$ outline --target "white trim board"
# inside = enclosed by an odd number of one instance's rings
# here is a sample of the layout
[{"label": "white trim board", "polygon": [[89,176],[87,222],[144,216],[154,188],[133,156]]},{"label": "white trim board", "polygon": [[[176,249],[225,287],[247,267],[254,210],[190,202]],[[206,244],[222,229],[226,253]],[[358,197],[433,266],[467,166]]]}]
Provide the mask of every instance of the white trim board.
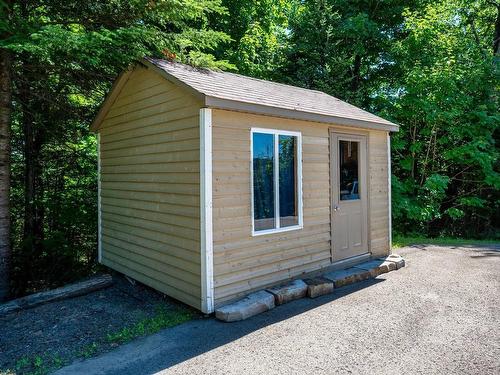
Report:
[{"label": "white trim board", "polygon": [[393,252],[392,251],[392,209],[391,174],[392,174],[391,167],[391,141],[390,134],[388,131],[387,136],[387,150],[388,154],[387,156],[388,164],[387,168],[388,178],[388,228],[389,236],[388,240],[389,244],[389,253]]},{"label": "white trim board", "polygon": [[201,311],[208,314],[214,311],[213,248],[213,235],[212,212],[212,110],[207,108],[200,108],[200,207],[201,257]]},{"label": "white trim board", "polygon": [[101,163],[100,140],[100,133],[97,133],[97,188],[97,192],[98,198],[97,196],[98,203],[97,201],[98,209],[98,262],[102,264],[102,215],[101,210],[102,206],[101,197]]}]

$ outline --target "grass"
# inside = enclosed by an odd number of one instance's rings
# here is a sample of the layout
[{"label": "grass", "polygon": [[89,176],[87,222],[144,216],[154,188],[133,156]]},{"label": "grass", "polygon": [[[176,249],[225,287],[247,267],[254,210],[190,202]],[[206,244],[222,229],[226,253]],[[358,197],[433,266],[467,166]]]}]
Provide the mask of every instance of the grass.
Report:
[{"label": "grass", "polygon": [[155,333],[163,329],[175,326],[193,319],[194,313],[188,310],[178,311],[169,311],[162,307],[157,309],[156,314],[152,317],[146,318],[135,324],[130,327],[126,327],[118,331],[107,335],[107,342],[110,344],[122,344],[130,341],[138,337]]},{"label": "grass", "polygon": [[97,342],[93,342],[93,343],[87,345],[83,347],[79,354],[79,356],[85,358],[85,359],[90,358],[96,354],[99,350],[100,347],[98,343]]},{"label": "grass", "polygon": [[25,356],[18,359],[13,369],[4,370],[0,370],[0,375],[12,375],[19,374],[40,375],[44,375],[61,367],[66,363],[58,354],[52,355],[46,353],[41,355],[37,355],[30,357]]},{"label": "grass", "polygon": [[0,369],[0,375],[13,375],[17,374],[32,375],[45,375],[62,367],[77,358],[83,358],[87,359],[112,349],[120,345],[131,341],[139,337],[155,333],[163,329],[175,326],[193,319],[196,314],[193,310],[183,309],[168,310],[165,306],[159,305],[156,309],[154,315],[145,318],[130,326],[124,327],[118,331],[105,334],[99,340],[86,345],[76,351],[72,357],[63,359],[57,354],[49,353],[45,353],[28,357],[23,357],[18,359],[13,369]]},{"label": "grass", "polygon": [[500,241],[490,240],[473,240],[454,238],[444,237],[432,238],[428,238],[420,236],[407,236],[395,235],[393,238],[393,248],[399,248],[409,246],[415,244],[424,244],[435,245],[452,246],[475,245],[484,245],[499,244]]}]

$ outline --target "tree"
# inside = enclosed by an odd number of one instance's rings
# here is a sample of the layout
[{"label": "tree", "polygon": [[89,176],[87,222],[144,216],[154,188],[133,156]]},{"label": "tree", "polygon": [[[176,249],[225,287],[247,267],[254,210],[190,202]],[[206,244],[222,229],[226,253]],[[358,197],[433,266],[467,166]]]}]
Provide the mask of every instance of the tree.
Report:
[{"label": "tree", "polygon": [[294,0],[266,0],[258,1],[236,0],[223,0],[222,5],[226,6],[227,12],[221,16],[210,17],[210,24],[214,29],[222,31],[231,37],[231,42],[221,43],[215,51],[215,55],[222,60],[226,59],[234,65],[240,74],[267,79],[275,79],[279,78],[276,74],[285,61],[285,46],[287,42],[288,13]]},{"label": "tree", "polygon": [[14,293],[20,294],[66,282],[89,272],[95,265],[96,235],[96,219],[95,140],[87,129],[114,77],[132,63],[146,55],[161,56],[166,55],[191,64],[222,68],[230,65],[223,61],[216,61],[209,51],[228,38],[224,33],[207,28],[209,14],[225,12],[219,0],[193,0],[171,1],[85,0],[77,2],[57,0],[19,0],[11,2],[10,11],[12,16],[2,27],[9,35],[0,42],[0,47],[12,56],[13,79],[12,90],[12,183],[13,263]]},{"label": "tree", "polygon": [[293,84],[313,89],[319,89],[351,103],[372,110],[377,110],[373,105],[374,97],[384,84],[396,78],[397,69],[391,56],[391,45],[402,37],[403,9],[416,7],[416,1],[398,0],[383,1],[359,0],[306,0],[296,2],[292,9],[289,25],[290,44],[287,54],[287,63],[282,71],[285,80]]},{"label": "tree", "polygon": [[498,99],[499,68],[498,40],[500,29],[499,4],[493,0],[388,1],[305,0],[295,2],[290,15],[289,32],[288,63],[281,69],[284,81],[309,88],[321,90],[377,113],[401,125],[401,131],[393,136],[393,216],[396,230],[433,236],[444,235],[472,237],[498,237],[499,202],[498,137],[499,106]]},{"label": "tree", "polygon": [[500,174],[498,168],[498,127],[500,119],[498,96],[499,71],[495,68],[492,44],[495,34],[495,23],[498,19],[498,7],[492,5],[490,1],[467,1],[445,0],[438,3],[431,3],[420,11],[405,13],[406,38],[394,45],[396,60],[402,71],[401,81],[394,83],[390,92],[399,92],[394,97],[387,96],[388,102],[387,112],[403,125],[393,142],[394,171],[393,182],[393,213],[397,230],[405,232],[418,231],[433,236],[439,235],[496,237],[499,232],[494,220],[499,211]]},{"label": "tree", "polygon": [[[0,302],[9,296],[10,282],[10,261],[11,257],[10,234],[10,140],[11,104],[11,88],[12,84],[11,75],[11,54],[9,50],[0,47]],[[0,2],[0,9],[7,20],[10,15],[9,3],[4,2]],[[0,20],[0,34],[2,40],[9,36]]]}]

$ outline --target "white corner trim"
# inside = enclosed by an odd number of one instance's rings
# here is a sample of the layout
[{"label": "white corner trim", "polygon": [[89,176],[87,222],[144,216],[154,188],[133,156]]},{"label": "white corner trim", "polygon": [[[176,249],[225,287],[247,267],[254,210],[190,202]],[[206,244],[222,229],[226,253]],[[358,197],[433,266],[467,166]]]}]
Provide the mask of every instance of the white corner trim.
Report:
[{"label": "white corner trim", "polygon": [[97,196],[98,203],[97,201],[98,217],[98,262],[101,263],[102,261],[102,222],[101,205],[102,207],[101,198],[101,163],[100,140],[100,135],[101,134],[97,133],[97,185],[98,189],[97,193],[98,197]]},{"label": "white corner trim", "polygon": [[389,253],[393,252],[392,251],[392,209],[391,176],[392,173],[391,168],[391,143],[390,134],[391,133],[387,132],[387,150],[388,154],[387,158],[388,162],[387,168],[388,178],[388,215],[389,247]]},{"label": "white corner trim", "polygon": [[200,211],[201,253],[201,311],[208,314],[214,312],[214,291],[213,268],[213,237],[212,214],[212,110],[208,108],[200,108]]}]

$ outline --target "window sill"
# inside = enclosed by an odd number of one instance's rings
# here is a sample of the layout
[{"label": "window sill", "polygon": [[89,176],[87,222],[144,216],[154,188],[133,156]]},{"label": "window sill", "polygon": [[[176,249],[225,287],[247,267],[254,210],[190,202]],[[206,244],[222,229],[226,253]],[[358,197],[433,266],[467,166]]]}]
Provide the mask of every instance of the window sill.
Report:
[{"label": "window sill", "polygon": [[293,226],[282,228],[273,229],[257,231],[252,231],[252,237],[265,235],[272,234],[287,232],[292,231],[299,230],[303,229],[303,225],[295,225],[297,226]]}]

